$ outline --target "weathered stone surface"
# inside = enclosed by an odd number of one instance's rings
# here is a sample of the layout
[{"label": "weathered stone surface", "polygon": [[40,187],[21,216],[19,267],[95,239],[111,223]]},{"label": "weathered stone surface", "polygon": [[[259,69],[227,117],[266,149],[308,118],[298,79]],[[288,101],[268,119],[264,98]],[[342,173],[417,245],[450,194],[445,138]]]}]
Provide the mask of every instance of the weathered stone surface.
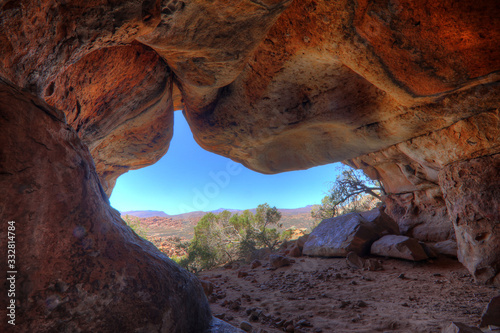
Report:
[{"label": "weathered stone surface", "polygon": [[[105,191],[109,194],[117,176],[127,170],[153,163],[166,151],[171,133],[171,104],[183,107],[197,141],[206,149],[232,158],[259,172],[274,173],[359,157],[353,164],[383,181],[388,191],[387,213],[397,220],[404,232],[422,240],[438,241],[452,237],[447,211],[455,225],[462,263],[482,282],[500,281],[497,213],[489,214],[495,203],[491,188],[499,178],[480,157],[500,153],[498,110],[500,104],[499,65],[500,7],[493,0],[441,0],[437,2],[320,0],[286,1],[275,0],[111,1],[20,0],[0,2],[0,76],[58,105],[89,146]],[[30,128],[19,125],[19,132],[3,131],[2,178],[8,191],[0,213],[37,226],[20,234],[30,245],[24,256],[38,261],[21,277],[23,292],[31,301],[21,300],[20,318],[36,318],[22,324],[29,331],[60,330],[51,326],[60,318],[74,318],[66,328],[74,331],[88,319],[97,331],[109,329],[98,325],[122,325],[108,330],[155,329],[189,331],[178,313],[190,308],[200,312],[200,324],[206,316],[203,302],[167,304],[166,295],[181,294],[183,299],[193,300],[182,293],[200,293],[188,276],[131,235],[100,197],[101,187],[91,168],[92,162],[74,132],[48,126],[45,121],[29,119]],[[108,304],[94,305],[115,286],[127,289]],[[116,269],[118,284],[100,285],[101,275]],[[12,107],[8,101],[19,92],[14,89],[0,97],[0,108]],[[80,225],[88,229],[81,241],[66,235]],[[71,285],[54,297],[55,278]],[[140,309],[121,321],[112,321],[117,313],[130,313],[128,306]],[[158,275],[180,282],[160,286]],[[175,325],[166,314],[170,305],[177,321]],[[469,175],[466,168],[472,168],[474,183],[460,177]],[[16,120],[2,111],[0,121]],[[49,113],[62,120],[63,115],[42,106]],[[19,109],[15,117],[25,117],[26,109]],[[108,260],[115,253],[128,259]],[[40,150],[31,149],[33,136]],[[484,164],[481,171],[474,169],[475,163]],[[76,319],[75,308],[85,314]],[[127,281],[149,281],[134,285]],[[137,42],[149,45],[157,54]]]},{"label": "weathered stone surface", "polygon": [[482,315],[481,320],[480,327],[486,327],[490,325],[494,325],[500,327],[500,296],[496,296],[491,299],[484,311]]},{"label": "weathered stone surface", "polygon": [[480,329],[476,327],[472,327],[462,323],[458,322],[452,322],[451,324],[442,330],[442,333],[483,333]]},{"label": "weathered stone surface", "polygon": [[139,36],[152,32],[160,20],[160,10],[158,1],[149,0],[141,1],[122,1],[106,0],[62,2],[55,0],[47,0],[36,2],[28,0],[4,1],[0,4],[0,75],[21,87],[29,89],[40,96],[50,87],[53,80],[70,65],[89,53],[100,48],[130,43]]},{"label": "weathered stone surface", "polygon": [[406,236],[396,235],[387,235],[374,242],[371,246],[371,254],[409,260],[418,261],[425,260],[429,258],[419,242],[415,239]]},{"label": "weathered stone surface", "polygon": [[438,254],[434,251],[433,247],[424,242],[419,241],[419,243],[424,251],[428,258],[433,259],[438,258]]},{"label": "weathered stone surface", "polygon": [[359,214],[360,213],[352,213],[324,220],[315,228],[304,245],[303,254],[311,256],[338,257],[345,257],[349,252],[353,252],[359,255],[364,255],[369,253],[371,244],[376,240],[384,235],[399,233],[396,223],[377,208],[373,210]]},{"label": "weathered stone surface", "polygon": [[[423,3],[405,0],[394,3],[383,1],[379,2],[364,0],[358,2],[355,8],[354,25],[358,34],[372,47],[382,63],[387,66],[386,71],[393,75],[393,80],[400,83],[408,93],[418,96],[428,96],[452,90],[464,86],[473,78],[478,79],[495,71],[498,65],[494,60],[485,59],[485,55],[499,56],[499,48],[493,44],[500,38],[498,31],[492,32],[499,19],[490,20],[490,13],[498,13],[498,9],[492,1],[460,1],[460,7],[452,0],[443,0],[438,3]],[[442,24],[443,19],[456,23],[452,25]]]},{"label": "weathered stone surface", "polygon": [[164,61],[151,48],[135,43],[131,45],[105,48],[90,53],[68,68],[56,78],[45,92],[44,98],[50,104],[65,112],[67,121],[90,150],[104,189],[110,195],[116,179],[128,170],[140,168],[155,163],[167,152],[173,132],[172,76]]},{"label": "weathered stone surface", "polygon": [[434,186],[425,190],[419,190],[398,194],[389,194],[384,199],[387,214],[397,221],[402,234],[424,241],[440,241],[448,239],[455,233],[451,224],[441,190],[438,186]]},{"label": "weathered stone surface", "polygon": [[433,244],[431,246],[434,251],[439,254],[443,254],[449,256],[457,258],[458,248],[457,243],[455,239],[451,239],[444,241]]},{"label": "weathered stone surface", "polygon": [[262,266],[262,265],[261,261],[256,259],[257,260],[253,260],[250,265],[251,270],[252,269],[255,269],[261,266]]},{"label": "weathered stone surface", "polygon": [[[441,78],[444,87],[438,85],[430,91],[422,92],[423,86],[419,83],[428,79],[432,71],[417,69],[421,66],[405,58],[402,63],[393,62],[384,40],[372,40],[366,33],[365,21],[371,14],[347,1],[294,1],[281,15],[242,72],[231,84],[220,89],[217,100],[209,105],[192,103],[186,105],[187,117],[197,140],[203,147],[241,162],[250,168],[265,173],[273,173],[328,163],[376,151],[389,146],[445,127],[460,119],[488,110],[498,98],[498,86],[490,84],[499,78],[492,66],[484,68],[485,72],[475,79],[466,79],[461,73],[469,72],[464,64],[459,65],[446,55],[457,51],[462,57],[466,53],[481,54],[480,49],[485,46],[496,55],[500,48],[494,44],[471,44],[472,49],[466,52],[457,50],[451,44],[445,47],[439,61],[432,63],[440,73],[447,73],[446,79]],[[472,25],[474,21],[460,9],[428,8],[424,9],[444,19],[464,16],[463,26]],[[413,30],[411,34],[412,44],[420,59],[432,57],[429,52],[433,47],[428,39],[419,39]],[[489,17],[497,8],[489,2],[476,15]],[[413,14],[406,14],[405,20],[425,22],[419,9]],[[399,34],[397,40],[404,39],[399,30],[388,23],[386,34]],[[424,27],[417,28],[431,35],[436,26],[428,21]],[[406,25],[392,12],[383,17],[402,25]],[[418,72],[403,78],[395,78],[395,74],[409,73],[408,65]],[[473,27],[478,31],[489,31],[490,23]],[[406,54],[405,47],[396,43],[390,46]],[[498,34],[492,34],[486,39],[491,42]],[[395,5],[401,12],[406,4]],[[460,92],[459,87],[474,87]],[[391,63],[393,70],[389,70],[386,61]],[[403,83],[416,82],[405,87]]]},{"label": "weathered stone surface", "polygon": [[[455,229],[458,248],[458,258],[473,274],[477,282],[493,282],[500,271],[500,154],[496,154],[466,161],[453,163],[444,168],[439,175],[440,183],[445,197],[448,210]],[[497,284],[500,279],[496,278]]]},{"label": "weathered stone surface", "polygon": [[202,287],[206,296],[208,297],[213,293],[214,285],[210,281],[204,280],[199,280]]},{"label": "weathered stone surface", "polygon": [[290,0],[270,0],[256,1],[246,0],[220,1],[199,0],[195,1],[163,1],[161,5],[161,21],[151,33],[140,37],[139,41],[154,48],[167,62],[175,73],[183,93],[183,101],[186,106],[203,109],[213,102],[217,97],[219,89],[231,83],[240,74],[252,53],[261,42],[278,17],[291,2]]},{"label": "weathered stone surface", "polygon": [[[16,222],[16,332],[133,332],[200,332],[207,328],[211,319],[209,307],[201,286],[195,277],[178,266],[148,242],[138,236],[121,220],[119,212],[110,207],[95,170],[90,153],[72,128],[64,123],[64,115],[37,98],[1,82],[0,87],[0,143],[2,150],[0,160],[0,186],[4,200],[0,201],[0,220]],[[7,227],[0,229],[0,239],[7,239]],[[2,320],[0,326],[2,332],[9,331],[6,320]],[[7,256],[1,256],[0,263],[1,267],[7,267]]]},{"label": "weathered stone surface", "polygon": [[240,328],[246,332],[251,332],[253,328],[253,326],[249,323],[245,321],[242,321],[240,325]]},{"label": "weathered stone surface", "polygon": [[439,182],[439,172],[447,165],[456,161],[462,161],[484,155],[494,154],[500,151],[500,119],[498,109],[479,114],[457,122],[450,126],[438,131],[403,142],[378,152],[345,161],[346,164],[362,169],[371,177],[382,181],[388,194],[385,199],[387,207],[386,212],[397,221],[403,234],[425,241],[441,241],[451,238],[454,232],[452,226]]}]

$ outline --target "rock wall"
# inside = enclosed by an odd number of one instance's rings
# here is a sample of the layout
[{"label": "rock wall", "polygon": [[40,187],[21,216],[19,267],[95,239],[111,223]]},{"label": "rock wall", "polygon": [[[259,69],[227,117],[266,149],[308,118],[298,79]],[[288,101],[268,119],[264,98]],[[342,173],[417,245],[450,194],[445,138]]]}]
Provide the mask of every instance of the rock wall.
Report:
[{"label": "rock wall", "polygon": [[498,155],[500,151],[500,117],[498,108],[457,122],[448,127],[393,146],[375,153],[344,161],[348,165],[362,169],[373,179],[380,179],[386,187],[386,212],[398,222],[401,232],[424,241],[440,241],[456,237],[459,248],[459,260],[473,272],[478,281],[491,282],[500,271],[500,255],[497,247],[499,234],[500,210],[498,205],[500,176],[498,165]]},{"label": "rock wall", "polygon": [[76,63],[70,66],[53,81],[45,92],[44,97],[47,102],[57,108],[65,111],[67,123],[71,125],[85,144],[89,147],[104,189],[109,196],[116,180],[122,174],[131,169],[136,169],[155,163],[167,152],[173,133],[173,116],[172,75],[166,64],[158,54],[149,48],[138,43],[125,46],[118,46],[99,49],[83,57]]},{"label": "rock wall", "polygon": [[[200,332],[208,327],[211,317],[208,304],[199,281],[191,274],[180,268],[151,244],[139,237],[121,220],[119,212],[110,207],[95,170],[91,155],[74,130],[64,122],[64,115],[28,93],[24,93],[2,81],[0,85],[0,145],[2,149],[0,164],[0,184],[5,200],[0,201],[0,217],[3,227],[0,233],[4,245],[7,238],[7,221],[15,221],[16,315],[16,332],[133,332]],[[12,328],[5,319],[5,305],[0,330],[6,332]],[[7,256],[0,258],[0,266],[7,268]]]},{"label": "rock wall", "polygon": [[403,233],[425,241],[438,241],[447,239],[454,236],[451,223],[446,206],[439,178],[439,172],[448,165],[455,162],[468,160],[480,156],[494,154],[500,152],[500,122],[498,108],[457,122],[450,126],[439,131],[433,132],[393,146],[375,153],[362,156],[345,162],[353,167],[362,169],[371,177],[382,181],[387,192],[386,203],[387,207],[386,212],[398,222]]},{"label": "rock wall", "polygon": [[451,219],[455,228],[458,247],[458,258],[474,275],[478,282],[500,284],[500,179],[500,154],[498,153],[469,160],[456,162],[445,167],[440,173],[439,178]]}]

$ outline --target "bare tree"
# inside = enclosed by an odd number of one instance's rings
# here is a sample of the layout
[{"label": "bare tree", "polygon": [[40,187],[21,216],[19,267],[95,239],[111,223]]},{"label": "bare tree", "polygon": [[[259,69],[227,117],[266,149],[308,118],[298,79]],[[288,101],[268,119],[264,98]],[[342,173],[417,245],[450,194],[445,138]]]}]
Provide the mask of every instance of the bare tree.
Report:
[{"label": "bare tree", "polygon": [[368,195],[382,202],[382,197],[385,193],[384,187],[379,181],[368,178],[361,170],[357,170],[345,167],[340,174],[332,184],[328,195],[323,198],[322,204],[311,211],[311,215],[317,219],[322,219],[334,217],[341,212],[345,213],[359,210],[364,198]]}]

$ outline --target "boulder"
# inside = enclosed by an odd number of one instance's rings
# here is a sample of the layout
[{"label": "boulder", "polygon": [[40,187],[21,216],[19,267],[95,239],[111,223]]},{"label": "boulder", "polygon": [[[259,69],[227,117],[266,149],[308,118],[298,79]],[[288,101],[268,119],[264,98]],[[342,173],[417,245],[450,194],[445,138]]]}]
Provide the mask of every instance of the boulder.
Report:
[{"label": "boulder", "polygon": [[376,240],[385,235],[399,233],[397,224],[380,209],[377,208],[370,211],[359,213],[352,213],[324,220],[315,228],[304,245],[303,254],[311,256],[336,257],[345,257],[349,252],[353,252],[359,255],[365,255],[369,253],[371,244]]},{"label": "boulder", "polygon": [[431,246],[424,242],[419,241],[419,243],[424,251],[428,257],[428,258],[433,259],[437,258],[438,256],[437,254]]},{"label": "boulder", "polygon": [[442,330],[442,333],[482,333],[482,331],[478,328],[469,326],[465,324],[458,322],[452,322],[451,324]]},{"label": "boulder", "polygon": [[458,249],[456,240],[452,239],[450,239],[445,241],[439,242],[436,243],[431,245],[431,247],[436,253],[452,257],[457,258],[457,253]]},{"label": "boulder", "polygon": [[365,269],[366,269],[369,271],[380,271],[384,270],[382,263],[382,261],[373,258],[369,258],[365,261],[364,265]]},{"label": "boulder", "polygon": [[490,325],[492,325],[500,327],[500,294],[499,296],[493,297],[488,304],[483,313],[481,318],[480,327],[486,327]]},{"label": "boulder", "polygon": [[270,264],[273,268],[278,268],[286,266],[290,266],[292,263],[292,261],[288,258],[280,255],[274,254],[273,254],[269,256]]},{"label": "boulder", "polygon": [[293,244],[288,250],[287,248],[288,254],[291,257],[300,257],[302,255],[302,251],[301,250],[297,244]]},{"label": "boulder", "polygon": [[251,332],[253,328],[253,327],[249,322],[243,321],[240,323],[240,327],[243,331],[247,332]]},{"label": "boulder", "polygon": [[305,244],[308,239],[309,235],[310,234],[305,234],[297,239],[296,242],[297,246],[299,247],[300,251],[302,251]]},{"label": "boulder", "polygon": [[415,261],[425,260],[429,258],[424,250],[418,240],[406,236],[396,235],[386,235],[373,243],[371,247],[371,254]]}]

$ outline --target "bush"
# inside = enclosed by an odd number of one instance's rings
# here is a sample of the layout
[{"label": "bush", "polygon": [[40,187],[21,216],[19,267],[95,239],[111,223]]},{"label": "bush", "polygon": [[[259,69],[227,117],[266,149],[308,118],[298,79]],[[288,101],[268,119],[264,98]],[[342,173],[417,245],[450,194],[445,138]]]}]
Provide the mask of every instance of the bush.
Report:
[{"label": "bush", "polygon": [[276,228],[270,228],[273,226],[280,228],[279,220],[281,219],[281,214],[275,207],[271,208],[268,204],[258,205],[255,214],[247,210],[240,215],[238,214],[231,215],[230,211],[224,211],[218,214],[208,213],[201,218],[194,230],[194,237],[188,248],[188,256],[186,260],[182,261],[181,265],[195,271],[206,269],[235,260],[249,258],[256,249],[265,247],[274,250],[280,244],[280,235]]},{"label": "bush", "polygon": [[126,223],[136,234],[142,238],[146,239],[147,235],[147,231],[148,231],[146,226],[141,225],[140,220],[138,217],[128,216],[130,215],[125,215],[123,219]]}]

